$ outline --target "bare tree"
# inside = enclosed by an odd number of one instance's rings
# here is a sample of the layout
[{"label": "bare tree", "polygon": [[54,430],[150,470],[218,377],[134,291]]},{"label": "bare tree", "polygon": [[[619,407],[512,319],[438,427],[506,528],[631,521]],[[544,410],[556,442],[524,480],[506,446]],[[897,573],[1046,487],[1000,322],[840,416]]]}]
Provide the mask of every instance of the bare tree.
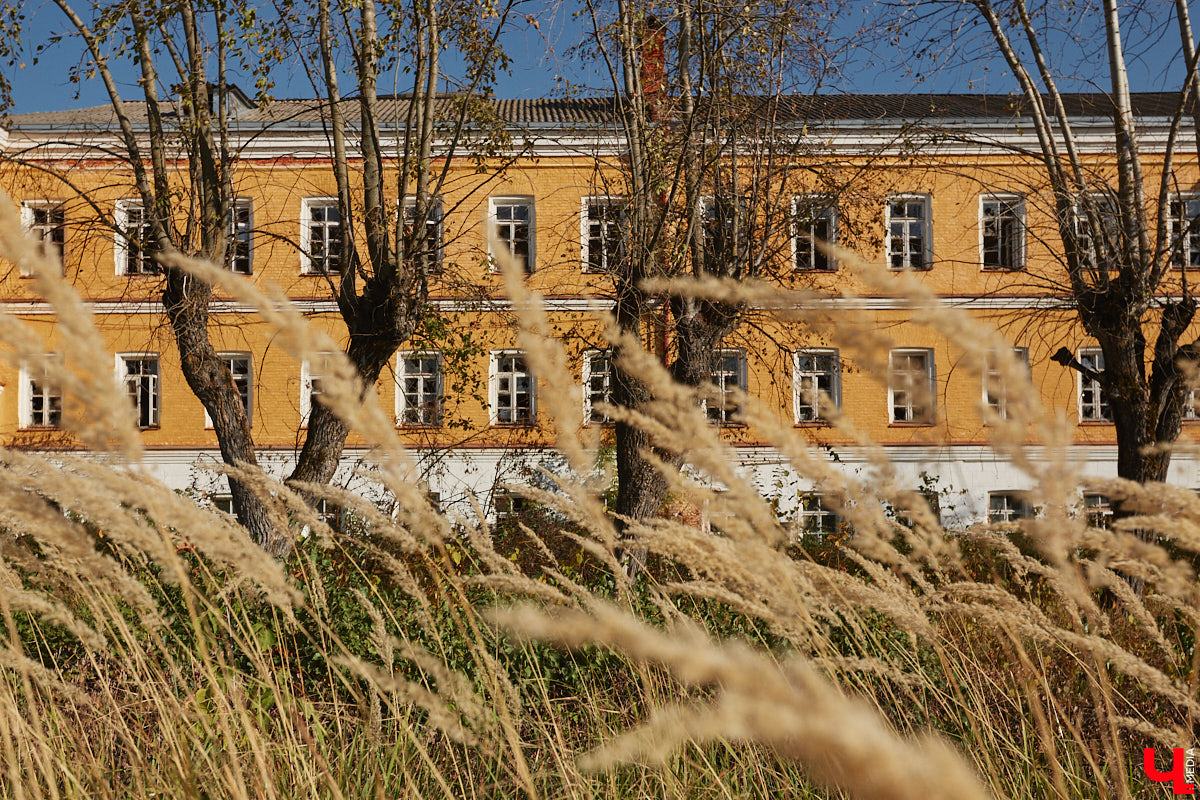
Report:
[{"label": "bare tree", "polygon": [[[190,0],[153,4],[95,1],[79,9],[68,0],[55,0],[85,55],[71,77],[79,82],[94,74],[103,82],[117,124],[121,157],[131,170],[143,213],[125,229],[111,216],[106,223],[161,273],[161,295],[187,383],[210,416],[225,464],[254,466],[257,460],[247,412],[225,359],[217,353],[210,336],[212,287],[173,267],[172,255],[183,254],[225,264],[233,210],[238,141],[231,134],[233,88],[229,76],[236,65],[257,75],[260,88],[269,88],[271,69],[303,47],[314,46],[320,75],[313,107],[323,109],[338,190],[339,242],[326,279],[349,334],[347,353],[366,393],[396,351],[428,318],[428,281],[441,269],[441,195],[456,149],[468,147],[471,153],[491,153],[505,134],[491,104],[483,99],[505,60],[497,42],[512,9],[511,2],[493,18],[481,18],[471,4],[412,0],[387,3],[317,0],[315,7],[290,3],[269,21],[241,2],[198,4]],[[347,424],[318,402],[311,411],[303,447],[290,480],[325,483],[335,475],[349,430]],[[291,546],[284,523],[255,492],[232,479],[233,510],[255,540],[272,552],[283,556]],[[383,114],[377,87],[384,71],[412,75],[408,93],[389,104],[396,113]],[[141,96],[132,103],[121,96],[115,72],[134,64]],[[450,93],[440,59],[450,46],[461,61],[460,85]],[[20,25],[0,23],[0,56],[19,52]],[[256,45],[267,54],[256,62],[250,50],[238,45],[238,31],[257,30]],[[338,76],[347,68],[355,90],[350,99],[340,96]],[[476,189],[497,172],[481,169]],[[177,162],[183,161],[187,185],[180,187]],[[180,197],[190,205],[180,214]],[[346,121],[353,108],[358,122]]]},{"label": "bare tree", "polygon": [[[227,9],[206,10],[187,2],[145,8],[137,3],[87,9],[96,27],[65,0],[55,0],[87,53],[86,63],[103,81],[118,127],[120,141],[141,202],[142,216],[128,230],[117,230],[135,250],[147,252],[162,268],[162,300],[180,355],[185,379],[212,419],[225,463],[255,466],[257,461],[247,413],[225,360],[218,355],[209,334],[211,287],[168,265],[173,253],[199,256],[219,264],[224,262],[233,200],[227,77],[230,35]],[[263,499],[234,479],[231,488],[234,510],[253,538],[273,553],[286,553],[289,541]],[[138,137],[133,114],[119,92],[107,50],[129,53],[138,68],[147,137]],[[187,154],[186,193],[179,192],[167,145],[169,135],[177,136]],[[159,93],[168,74],[175,74],[178,97],[163,101]],[[181,225],[174,207],[182,194],[191,203]],[[166,52],[171,66],[160,72],[159,50]],[[168,32],[167,20],[173,18],[176,30]],[[169,132],[167,116],[178,122]],[[217,44],[207,43],[210,32]]]},{"label": "bare tree", "polygon": [[[1175,167],[1180,149],[1200,144],[1196,47],[1185,0],[1172,4],[1128,5],[1124,11],[1158,31],[1176,26],[1182,43],[1179,92],[1171,97],[1165,143],[1148,151],[1140,142],[1126,62],[1125,34],[1130,26],[1116,0],[1084,4],[1029,3],[1025,0],[972,0],[968,3],[917,0],[898,4],[910,18],[909,30],[953,32],[956,46],[980,28],[1020,85],[1021,113],[1031,118],[1038,149],[1029,155],[1037,163],[1052,202],[1062,277],[1053,276],[1070,296],[1081,327],[1096,340],[1103,355],[1103,367],[1082,362],[1064,347],[1053,358],[1102,387],[1117,435],[1119,476],[1140,482],[1165,480],[1171,457],[1169,446],[1179,437],[1188,389],[1182,363],[1197,356],[1199,344],[1181,342],[1195,318],[1196,304],[1185,270],[1171,270],[1183,261],[1181,252],[1197,225],[1176,193]],[[1090,19],[1101,20],[1103,50],[1094,55],[1107,69],[1107,93],[1087,97],[1059,90],[1076,68],[1058,69],[1052,60],[1056,46],[1047,41],[1047,32],[1086,23]],[[1114,162],[1086,154],[1071,119],[1081,111],[1111,117]],[[1197,138],[1185,139],[1189,125]]]},{"label": "bare tree", "polygon": [[[746,310],[738,304],[694,296],[652,297],[643,286],[648,279],[682,276],[742,279],[790,275],[792,207],[788,181],[806,160],[802,115],[797,116],[796,92],[818,86],[831,67],[828,55],[817,43],[820,24],[829,11],[825,2],[779,3],[768,0],[730,7],[686,0],[665,7],[618,0],[614,10],[589,2],[592,48],[599,56],[617,96],[620,132],[628,148],[622,171],[626,200],[627,226],[624,256],[612,271],[616,320],[621,330],[640,339],[670,330],[669,369],[679,383],[703,390],[711,380],[719,344],[742,323]],[[619,420],[616,426],[617,511],[623,518],[638,519],[656,515],[665,497],[668,483],[648,455],[677,463],[678,454],[654,450],[649,435],[639,427]],[[614,404],[635,410],[654,399],[646,385],[623,369],[619,349],[614,354]],[[716,420],[732,419],[733,409],[711,407]]]},{"label": "bare tree", "polygon": [[[429,311],[428,284],[441,271],[439,230],[444,213],[441,196],[455,154],[488,152],[504,139],[504,131],[485,97],[495,79],[495,66],[504,59],[498,43],[515,3],[511,0],[501,8],[494,23],[486,26],[473,5],[425,0],[384,4],[317,0],[316,19],[320,82],[316,86],[328,112],[327,131],[331,141],[341,223],[340,259],[329,285],[349,333],[348,354],[366,388],[373,386],[398,348],[418,330]],[[349,432],[347,423],[319,402],[312,410],[302,451],[289,480],[326,483],[334,476]],[[390,119],[381,109],[378,87],[381,75],[397,68],[400,58],[413,79],[408,94],[397,99]],[[442,54],[452,39],[466,66],[457,92],[443,92]],[[356,98],[344,101],[339,88],[339,42],[356,42],[350,66]],[[399,140],[395,151],[385,152],[383,143],[388,133]],[[482,172],[477,188],[497,173],[495,168]],[[365,234],[361,248],[355,234],[359,219]],[[358,151],[352,158],[347,140],[357,139]],[[357,124],[348,122],[348,111],[357,108]],[[351,165],[361,159],[361,171],[356,175]],[[386,13],[381,29],[379,7]]]}]

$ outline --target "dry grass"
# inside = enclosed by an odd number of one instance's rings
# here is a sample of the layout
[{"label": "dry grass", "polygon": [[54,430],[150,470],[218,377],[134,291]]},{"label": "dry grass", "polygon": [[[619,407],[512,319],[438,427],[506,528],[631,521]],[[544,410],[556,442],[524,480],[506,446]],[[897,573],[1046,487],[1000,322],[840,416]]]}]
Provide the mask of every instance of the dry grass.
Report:
[{"label": "dry grass", "polygon": [[[6,214],[0,216],[0,247],[29,266],[71,333],[61,375],[68,394],[86,391],[105,430],[77,429],[99,457],[66,459],[0,451],[0,795],[16,797],[646,797],[841,796],[903,798],[1139,796],[1147,792],[1139,761],[1142,746],[1190,746],[1197,719],[1200,501],[1185,491],[1112,482],[1102,488],[1146,513],[1099,532],[1069,511],[1079,481],[1067,462],[1026,459],[1023,444],[1032,425],[1052,445],[1065,435],[1030,403],[1013,408],[1013,423],[994,426],[997,448],[1028,471],[1041,488],[1039,519],[948,534],[920,495],[896,484],[882,459],[868,481],[845,475],[752,398],[738,399],[747,419],[824,492],[836,498],[856,534],[819,557],[798,546],[786,523],[733,468],[735,455],[653,357],[634,353],[626,364],[654,387],[658,401],[637,414],[619,411],[690,461],[689,475],[666,469],[678,495],[708,508],[720,535],[664,518],[631,525],[628,532],[649,555],[650,569],[631,584],[616,562],[614,528],[589,476],[594,450],[580,435],[575,386],[555,385],[556,436],[574,474],[559,478],[560,492],[528,492],[546,512],[502,530],[438,514],[421,495],[391,421],[377,406],[363,405],[348,363],[332,365],[321,396],[373,443],[378,479],[398,500],[394,517],[336,488],[305,487],[349,511],[353,523],[334,531],[303,505],[297,493],[256,472],[232,471],[281,503],[311,532],[284,565],[255,550],[236,523],[158,485],[142,471],[128,410],[96,353],[88,312]],[[176,263],[257,308],[295,359],[333,349],[282,298],[263,296],[239,276],[182,258]],[[1003,343],[914,286],[901,286],[920,321],[962,344],[975,368]],[[548,335],[539,300],[510,276],[509,290],[523,307],[521,342],[539,374],[565,376],[563,351]],[[770,287],[704,284],[674,290],[739,297],[816,318]],[[17,320],[0,319],[3,356],[18,362],[46,349]],[[1016,363],[1005,364],[1010,386],[1027,378]],[[837,253],[870,279],[871,267]]]}]

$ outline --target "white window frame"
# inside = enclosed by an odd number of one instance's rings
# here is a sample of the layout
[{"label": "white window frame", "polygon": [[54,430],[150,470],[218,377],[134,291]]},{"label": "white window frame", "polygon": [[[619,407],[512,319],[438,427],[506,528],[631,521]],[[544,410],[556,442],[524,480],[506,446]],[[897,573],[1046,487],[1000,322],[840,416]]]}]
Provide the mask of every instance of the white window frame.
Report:
[{"label": "white window frame", "polygon": [[808,492],[801,495],[797,507],[793,516],[794,528],[801,537],[810,536],[821,537],[837,533],[841,527],[841,515],[829,509],[825,502],[826,496],[818,492]]},{"label": "white window frame", "polygon": [[[253,275],[254,247],[253,237],[254,223],[254,212],[252,200],[248,198],[238,198],[233,201],[230,210],[230,217],[228,221],[227,238],[226,268],[235,273],[245,275]],[[238,269],[235,260],[237,256],[237,247],[240,242],[245,244],[245,269]],[[244,224],[239,218],[240,212],[245,212],[246,218]]]},{"label": "white window frame", "polygon": [[[583,352],[582,373],[583,399],[583,419],[585,424],[592,425],[609,425],[613,422],[600,412],[594,409],[592,380],[597,374],[601,376],[602,384],[600,394],[604,402],[611,404],[613,384],[611,350],[603,349],[590,349]],[[601,361],[605,362],[605,368],[602,372],[596,373],[593,366],[593,361]]]},{"label": "white window frame", "polygon": [[[116,372],[119,386],[130,400],[137,414],[136,425],[141,430],[161,428],[162,408],[162,368],[160,354],[151,352],[127,352],[116,354]],[[152,406],[147,424],[143,424],[142,408],[139,402],[132,397],[130,390],[130,379],[140,377],[151,377],[151,394]],[[156,367],[153,374],[130,375],[128,369],[129,363],[135,361],[152,361]]]},{"label": "white window frame", "polygon": [[[798,425],[805,424],[824,423],[828,418],[821,410],[830,403],[835,411],[841,407],[841,364],[838,350],[833,348],[801,348],[792,353],[794,423]],[[813,369],[802,369],[801,361],[806,358],[820,359],[825,358],[832,359],[832,366],[831,370]],[[819,382],[822,375],[829,375],[829,388],[827,392],[818,392]]]},{"label": "white window frame", "polygon": [[581,237],[581,272],[592,274],[610,274],[615,271],[612,264],[619,262],[622,253],[610,254],[606,245],[602,254],[603,267],[594,269],[591,264],[591,228],[592,220],[590,210],[592,206],[602,206],[609,210],[615,209],[622,212],[621,218],[614,220],[606,216],[601,221],[602,231],[601,241],[608,242],[605,235],[612,226],[619,227],[619,238],[618,251],[624,248],[626,233],[624,226],[628,215],[627,198],[616,196],[584,196],[581,201],[580,233]]},{"label": "white window frame", "polygon": [[320,382],[323,376],[328,370],[328,360],[333,357],[333,353],[321,353],[314,356],[320,360],[321,370],[315,367],[311,358],[304,358],[301,363],[300,405],[301,417],[301,427],[307,428],[312,409],[313,399],[313,388],[314,382]]},{"label": "white window frame", "polygon": [[[300,239],[301,261],[301,274],[308,276],[317,276],[337,274],[337,271],[328,271],[324,269],[317,269],[311,256],[311,250],[313,239],[314,222],[311,217],[312,210],[317,207],[332,208],[339,211],[338,230],[345,224],[345,220],[341,219],[339,202],[337,196],[315,196],[301,198],[301,224]],[[339,265],[347,257],[347,253],[339,253]],[[322,229],[332,227],[327,222],[321,224]],[[327,246],[330,240],[326,239]]]},{"label": "white window frame", "polygon": [[[1200,216],[1200,195],[1189,194],[1172,196],[1168,208],[1168,242],[1171,249],[1169,259],[1173,269],[1200,269],[1200,225],[1193,227],[1190,220]],[[1182,235],[1184,237],[1181,246],[1176,250],[1176,238]],[[1187,213],[1189,205],[1194,207],[1194,213],[1189,217]],[[1192,229],[1183,233],[1188,228]]]},{"label": "white window frame", "polygon": [[1081,503],[1082,513],[1090,526],[1104,529],[1108,529],[1111,525],[1113,516],[1112,500],[1101,492],[1086,491],[1082,493]]},{"label": "white window frame", "polygon": [[[430,196],[430,213],[426,220],[424,241],[428,241],[431,236],[435,238],[436,242],[433,264],[426,272],[427,276],[441,274],[443,270],[444,250],[444,220],[443,201],[440,195]],[[402,215],[402,224],[406,227],[412,224],[412,220],[415,214],[418,199],[414,196],[405,196]]]},{"label": "white window frame", "polygon": [[[51,363],[62,360],[58,354],[50,353],[36,357],[22,360],[20,366],[18,396],[18,424],[21,429],[44,430],[56,430],[62,428],[64,395],[62,386],[55,383],[48,374]],[[43,387],[39,394],[43,402],[43,416],[48,415],[47,403],[57,396],[57,423],[51,424],[35,422],[33,410],[34,393],[32,384],[35,379],[40,379]]]},{"label": "white window frame", "polygon": [[[489,410],[490,426],[516,427],[536,425],[537,417],[537,378],[529,368],[525,351],[518,349],[491,350],[489,362]],[[527,419],[513,419],[501,420],[499,401],[501,374],[499,370],[500,358],[519,357],[526,360],[524,372],[507,372],[503,374],[511,376],[511,380],[515,381],[523,374],[528,381],[529,410]],[[514,402],[508,411],[515,412],[520,407]],[[519,394],[515,386],[509,391],[514,397]]]},{"label": "white window frame", "polygon": [[1028,519],[1034,517],[1034,508],[1027,500],[1023,491],[1012,490],[988,491],[987,500],[986,521],[990,524],[1005,524],[1021,519]]},{"label": "white window frame", "polygon": [[[239,392],[245,405],[248,424],[253,425],[254,387],[254,370],[252,353],[243,351],[217,352],[218,357],[222,359],[230,370],[234,380],[235,388],[239,388]],[[247,369],[245,374],[241,376],[233,370],[232,362],[238,360],[245,360]],[[206,429],[211,429],[215,426],[206,408],[204,412]],[[245,393],[242,393],[239,384],[239,377],[246,388]]]},{"label": "white window frame", "polygon": [[[39,242],[45,251],[52,251],[62,265],[65,253],[66,215],[65,201],[51,199],[23,200],[21,207],[21,222],[23,229]],[[39,211],[44,211],[50,214],[61,214],[61,220],[42,223],[35,221],[35,214]],[[26,264],[21,264],[20,277],[32,277],[33,273]]]},{"label": "white window frame", "polygon": [[[823,240],[830,244],[837,244],[838,215],[835,202],[829,197],[818,195],[797,195],[792,198],[792,216],[791,221],[793,270],[808,272],[832,272],[837,270],[837,263],[835,258],[820,251],[812,240],[821,238],[815,228],[818,220],[824,220],[828,228],[827,236]],[[826,266],[817,266],[818,260],[824,260]],[[822,209],[820,214],[810,213],[818,208]]]},{"label": "white window frame", "polygon": [[1200,385],[1186,390],[1183,400],[1182,419],[1186,422],[1192,422],[1200,420]]},{"label": "white window frame", "polygon": [[[887,198],[885,206],[885,258],[888,269],[899,271],[903,270],[926,271],[932,268],[932,223],[931,198],[929,194],[913,193],[891,195]],[[916,201],[923,205],[923,218],[919,220],[922,246],[920,253],[922,263],[920,267],[913,267],[912,262],[913,251],[907,246],[912,236],[908,232],[909,226],[919,221],[909,217],[898,218],[906,224],[906,233],[902,235],[903,247],[902,252],[896,253],[893,242],[892,227],[893,222],[892,207],[894,203],[910,203]],[[893,255],[899,255],[902,262],[899,266],[893,264]]]},{"label": "white window frame", "polygon": [[497,523],[518,519],[521,514],[529,510],[533,505],[529,498],[519,492],[509,489],[497,488],[492,491],[492,501],[493,521]]},{"label": "white window frame", "polygon": [[[1022,195],[1006,193],[982,194],[979,199],[979,241],[981,270],[989,272],[1017,272],[1025,269],[1026,240],[1025,199]],[[1009,243],[1012,253],[1012,264],[988,264],[987,232],[988,220],[992,218],[986,213],[989,204],[996,204],[1011,211],[1011,216],[997,217],[1001,219],[1012,219],[1013,230],[1008,234],[1011,239]],[[1002,254],[1004,249],[1001,243],[999,250]],[[999,239],[1007,238],[996,234]]]},{"label": "white window frame", "polygon": [[494,272],[498,272],[499,268],[493,248],[497,244],[508,244],[509,254],[516,258],[512,240],[503,238],[499,235],[498,229],[501,224],[512,226],[516,221],[511,220],[500,221],[496,214],[499,207],[512,207],[525,206],[528,210],[527,233],[527,259],[523,269],[526,274],[532,274],[536,268],[536,211],[534,196],[511,195],[513,196],[489,196],[488,221],[486,232],[489,257]]},{"label": "white window frame", "polygon": [[[1099,255],[1095,247],[1095,240],[1081,199],[1075,203],[1074,216],[1074,226],[1077,244],[1080,248],[1081,259],[1080,264],[1083,268],[1098,269],[1095,256]],[[1115,198],[1103,192],[1090,192],[1088,194],[1096,205],[1102,223],[1107,219],[1112,233],[1117,237],[1117,247],[1120,243],[1120,220]]]},{"label": "white window frame", "polygon": [[[888,394],[889,420],[890,424],[909,425],[931,425],[935,423],[937,410],[936,393],[936,367],[933,348],[897,348],[889,351]],[[899,375],[895,362],[898,355],[906,358],[921,355],[925,361],[925,368],[920,387],[910,380],[908,386],[896,386],[896,380]],[[924,413],[917,415],[916,410],[923,408],[917,403],[918,395],[926,390],[928,406],[923,409]],[[906,410],[906,419],[897,419],[897,409],[902,407]],[[898,396],[903,393],[904,400],[903,404],[898,403]]]},{"label": "white window frame", "polygon": [[[1000,419],[1008,419],[1008,387],[1001,374],[996,368],[995,362],[996,354],[990,352],[985,354],[982,383],[982,401],[984,408],[988,409]],[[1027,371],[1029,368],[1029,352],[1027,347],[1012,347],[1013,356],[1025,365]]]},{"label": "white window frame", "polygon": [[129,238],[123,233],[130,226],[130,214],[133,209],[138,209],[143,215],[142,229],[147,240],[151,234],[150,226],[143,201],[135,198],[116,200],[114,208],[114,223],[117,229],[114,239],[114,254],[116,274],[124,276],[143,276],[157,274],[158,269],[152,255],[148,255],[146,244],[138,255],[139,263],[149,262],[150,267],[145,269],[129,270],[128,260],[132,255]]},{"label": "white window frame", "polygon": [[337,505],[332,499],[322,497],[317,499],[313,507],[313,510],[320,522],[331,528],[340,530],[342,524],[346,519],[346,508]]},{"label": "white window frame", "polygon": [[[443,388],[442,355],[441,351],[417,350],[408,350],[397,352],[395,376],[395,413],[396,425],[404,427],[436,427],[442,423]],[[432,419],[405,420],[408,409],[408,401],[404,388],[404,381],[410,377],[419,381],[418,397],[425,400],[427,394],[432,394]],[[420,372],[410,375],[407,370],[406,359],[435,359],[437,368],[434,373]],[[419,404],[417,413],[419,417],[428,406],[426,401]],[[427,391],[426,383],[432,381],[432,391]]]},{"label": "white window frame", "polygon": [[[1082,372],[1077,372],[1077,403],[1080,422],[1112,423],[1111,407],[1099,383],[1085,376]],[[1079,363],[1099,373],[1103,372],[1105,367],[1102,349],[1098,347],[1082,347],[1075,356]],[[1085,402],[1084,391],[1095,392],[1095,400]],[[1107,405],[1109,409],[1106,416],[1103,410]],[[1087,411],[1086,408],[1094,408],[1094,411]]]},{"label": "white window frame", "polygon": [[[713,241],[720,230],[722,220],[719,216],[721,203],[728,203],[731,216],[725,223],[730,227],[722,234],[732,238],[738,226],[742,227],[741,236],[747,236],[748,216],[745,198],[730,198],[727,194],[715,195],[709,194],[700,197],[699,219],[702,248],[706,261],[720,257],[737,258],[738,254],[733,252],[719,253],[714,249],[717,243]],[[725,243],[725,247],[730,247],[739,243],[731,241]],[[716,264],[717,269],[721,268],[723,264]]]},{"label": "white window frame", "polygon": [[[739,390],[743,393],[748,393],[748,362],[746,349],[740,348],[718,348],[713,350],[713,360],[709,378],[712,393],[722,401],[720,407],[714,406],[710,400],[705,400],[704,409],[709,422],[721,426],[739,425],[731,417],[737,413],[739,408],[738,404],[728,402],[734,389]],[[725,358],[737,358],[737,372],[727,372],[721,369],[721,363]],[[728,381],[731,374],[735,383],[731,386]]]}]

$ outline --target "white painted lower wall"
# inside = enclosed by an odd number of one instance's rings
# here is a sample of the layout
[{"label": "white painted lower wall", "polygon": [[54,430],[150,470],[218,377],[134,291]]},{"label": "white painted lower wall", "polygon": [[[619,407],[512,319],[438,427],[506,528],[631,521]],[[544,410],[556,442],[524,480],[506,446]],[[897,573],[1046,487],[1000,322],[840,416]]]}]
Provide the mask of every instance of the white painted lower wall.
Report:
[{"label": "white painted lower wall", "polygon": [[[900,488],[918,488],[924,485],[939,492],[943,522],[948,526],[966,525],[986,519],[989,492],[1038,490],[1040,476],[1027,474],[984,445],[946,445],[929,447],[895,446],[875,449],[844,447],[820,455],[825,463],[874,489],[889,483]],[[503,483],[553,488],[549,475],[566,473],[565,461],[552,449],[467,448],[411,452],[416,464],[411,479],[436,494],[444,509],[469,516],[473,515],[471,498],[490,513],[494,493]],[[173,490],[189,491],[202,500],[228,494],[226,479],[212,470],[220,464],[216,450],[147,451],[143,462],[148,472]],[[784,514],[793,508],[800,494],[819,490],[812,480],[800,474],[772,447],[735,448],[741,474],[750,479],[762,494],[776,498]],[[1059,454],[1033,447],[1027,451],[1035,470],[1076,484],[1087,479],[1116,478],[1116,447],[1111,445],[1072,445]],[[385,492],[371,479],[372,465],[367,450],[346,452],[335,482],[373,500],[386,501]],[[1200,448],[1181,444],[1173,458],[1168,482],[1179,486],[1200,489]],[[259,460],[264,469],[282,479],[295,463],[292,453],[266,453]],[[882,454],[886,461],[871,459]]]}]

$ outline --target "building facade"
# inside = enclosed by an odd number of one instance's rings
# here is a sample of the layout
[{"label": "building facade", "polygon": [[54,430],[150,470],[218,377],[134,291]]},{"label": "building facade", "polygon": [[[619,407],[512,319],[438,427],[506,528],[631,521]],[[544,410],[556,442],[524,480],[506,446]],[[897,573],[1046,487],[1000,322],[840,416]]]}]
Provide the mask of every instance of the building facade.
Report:
[{"label": "building facade", "polygon": [[[958,523],[1024,515],[1029,479],[990,445],[991,423],[1007,414],[1006,387],[990,367],[965,364],[965,345],[919,322],[908,299],[860,276],[811,240],[829,240],[921,287],[1005,336],[1050,414],[1061,414],[1073,428],[1069,455],[1091,476],[1116,476],[1116,444],[1106,399],[1096,383],[1050,360],[1064,346],[1089,368],[1103,369],[1102,356],[1074,322],[1054,225],[1055,210],[1035,157],[1035,134],[1010,97],[991,96],[809,98],[795,128],[804,153],[770,187],[788,216],[768,231],[779,259],[768,277],[782,288],[810,291],[812,308],[797,317],[754,308],[714,354],[707,414],[764,492],[780,495],[781,507],[819,528],[827,524],[813,485],[799,477],[757,431],[738,422],[736,391],[747,392],[846,470],[867,472],[874,458],[859,436],[881,445],[901,479],[943,490],[942,513]],[[449,506],[473,494],[493,509],[504,504],[498,485],[530,481],[539,466],[558,470],[550,423],[539,406],[540,383],[517,344],[513,307],[504,295],[491,251],[498,246],[526,265],[528,284],[545,296],[551,324],[569,350],[585,418],[601,442],[612,442],[602,408],[612,386],[601,317],[611,306],[611,269],[624,248],[619,173],[624,147],[606,102],[582,100],[494,101],[511,143],[484,181],[477,157],[455,156],[428,233],[439,262],[429,294],[438,319],[399,351],[375,391],[407,444],[419,455],[428,489]],[[105,155],[117,140],[111,110],[104,108],[11,116],[0,134],[3,182],[27,229],[61,255],[66,276],[92,308],[143,433],[148,465],[168,484],[222,504],[229,493],[223,479],[204,469],[220,461],[211,421],[186,385],[161,305],[158,269],[138,244],[146,219],[127,164]],[[243,105],[233,128],[238,154],[226,267],[263,286],[277,286],[338,342],[347,338],[330,288],[340,257],[336,183],[318,109],[303,101],[278,101],[266,110]],[[250,413],[254,437],[265,466],[283,476],[294,461],[321,377],[319,358],[297,363],[272,343],[274,332],[248,308],[218,297],[213,306],[212,334]],[[66,398],[29,360],[0,369],[0,444],[54,451],[76,447],[62,426]],[[1177,267],[1163,284],[1170,294],[1200,261],[1200,171],[1191,153],[1173,163],[1172,242]],[[52,358],[61,329],[29,278],[7,264],[0,285],[0,308],[38,330]],[[1098,177],[1113,170],[1112,126],[1097,98],[1073,97],[1075,132]],[[1136,96],[1143,156],[1152,171],[1174,108],[1174,95]],[[1200,420],[1189,410],[1170,480],[1200,488],[1200,464],[1188,446],[1200,437]],[[366,443],[351,436],[338,480],[352,486]],[[648,336],[647,348],[668,351],[672,342]]]}]

